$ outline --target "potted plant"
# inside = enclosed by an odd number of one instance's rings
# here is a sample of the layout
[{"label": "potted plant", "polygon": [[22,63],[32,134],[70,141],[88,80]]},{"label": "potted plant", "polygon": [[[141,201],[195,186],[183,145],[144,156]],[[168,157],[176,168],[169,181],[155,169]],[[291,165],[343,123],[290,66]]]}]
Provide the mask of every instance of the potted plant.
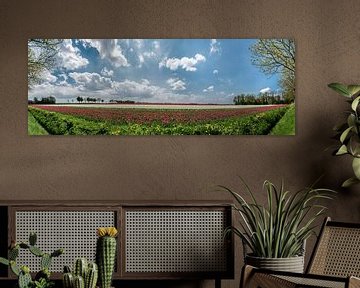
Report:
[{"label": "potted plant", "polygon": [[[64,249],[58,249],[50,253],[46,253],[41,250],[36,244],[37,240],[37,235],[34,233],[30,233],[29,239],[29,243],[22,242],[16,243],[17,242],[12,242],[8,252],[8,259],[0,257],[0,263],[5,265],[10,266],[11,271],[18,277],[18,288],[49,288],[54,286],[54,282],[50,280],[50,266],[54,257],[58,257],[64,253]],[[25,265],[19,265],[16,261],[20,253],[20,249],[27,250],[35,256],[40,258],[40,266],[41,270],[36,274],[34,280],[29,272],[31,272],[29,267]]]},{"label": "potted plant", "polygon": [[272,270],[296,272],[302,273],[304,268],[304,248],[305,242],[314,231],[316,226],[314,222],[318,217],[324,213],[326,207],[318,204],[318,200],[325,199],[331,199],[331,195],[334,191],[326,189],[305,188],[295,193],[289,191],[285,191],[283,183],[279,189],[267,179],[264,183],[264,187],[267,195],[267,202],[265,206],[259,203],[256,199],[253,193],[243,180],[246,192],[250,197],[252,201],[247,201],[243,196],[224,186],[220,186],[232,195],[237,203],[232,206],[240,216],[239,227],[228,227],[225,232],[227,233],[232,232],[242,240],[244,247],[251,252],[244,254],[245,263],[253,266]]},{"label": "potted plant", "polygon": [[327,86],[329,87],[341,95],[347,98],[347,102],[351,105],[351,109],[346,113],[348,114],[346,122],[333,128],[338,134],[340,144],[334,152],[334,155],[340,156],[341,155],[349,155],[353,158],[352,162],[352,166],[354,174],[354,177],[352,177],[343,182],[342,187],[347,187],[356,184],[360,183],[360,110],[359,106],[360,98],[360,85],[346,85],[338,83],[332,83]]}]

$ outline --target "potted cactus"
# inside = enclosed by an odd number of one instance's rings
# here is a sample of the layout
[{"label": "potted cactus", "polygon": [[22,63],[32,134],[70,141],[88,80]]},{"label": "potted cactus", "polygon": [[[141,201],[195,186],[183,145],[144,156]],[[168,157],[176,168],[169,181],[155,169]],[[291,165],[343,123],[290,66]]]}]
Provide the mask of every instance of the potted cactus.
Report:
[{"label": "potted cactus", "polygon": [[[18,288],[48,288],[53,286],[54,284],[50,279],[50,266],[54,257],[57,257],[63,254],[63,249],[58,249],[51,253],[47,253],[43,252],[40,248],[36,246],[37,238],[36,233],[30,233],[29,239],[29,243],[20,242],[20,243],[12,242],[8,254],[8,259],[0,257],[0,263],[6,265],[10,266],[11,271],[18,277]],[[35,276],[34,281],[31,276],[29,267],[25,265],[20,267],[16,262],[20,249],[25,249],[37,257],[41,258],[40,263],[41,269]]]},{"label": "potted cactus", "polygon": [[78,258],[74,264],[74,269],[72,273],[70,267],[66,266],[64,267],[63,280],[63,288],[95,288],[97,283],[98,275],[98,269],[97,264],[92,262],[88,263],[87,259],[83,258]]},{"label": "potted cactus", "polygon": [[96,259],[99,270],[99,288],[111,288],[112,277],[114,270],[116,254],[116,248],[117,244],[116,237],[118,233],[117,229],[114,227],[101,227],[97,229],[97,237],[98,235],[96,250]]}]

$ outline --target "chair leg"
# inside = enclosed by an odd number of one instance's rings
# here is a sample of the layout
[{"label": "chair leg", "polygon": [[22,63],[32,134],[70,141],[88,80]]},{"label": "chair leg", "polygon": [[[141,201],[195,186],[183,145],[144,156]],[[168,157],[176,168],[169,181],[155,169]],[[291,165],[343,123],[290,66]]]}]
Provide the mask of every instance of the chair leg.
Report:
[{"label": "chair leg", "polygon": [[221,288],[221,279],[220,278],[216,278],[215,281],[215,288]]}]

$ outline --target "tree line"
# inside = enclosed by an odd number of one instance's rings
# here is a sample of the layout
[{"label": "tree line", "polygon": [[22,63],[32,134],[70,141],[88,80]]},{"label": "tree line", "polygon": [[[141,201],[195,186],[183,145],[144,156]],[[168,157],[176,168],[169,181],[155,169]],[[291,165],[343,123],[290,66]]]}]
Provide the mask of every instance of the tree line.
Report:
[{"label": "tree line", "polygon": [[257,95],[253,94],[241,94],[234,97],[233,102],[236,105],[266,105],[271,104],[269,105],[276,104],[288,104],[292,102],[292,100],[288,98],[284,98],[283,96],[277,94],[267,93],[261,93]]},{"label": "tree line", "polygon": [[98,102],[99,103],[103,103],[104,101],[104,100],[100,98],[84,97],[79,96],[76,98],[77,102],[82,103],[82,102],[89,103],[93,102],[94,103]]},{"label": "tree line", "polygon": [[33,100],[28,100],[28,104],[56,104],[56,98],[52,96],[48,96],[50,97],[46,97],[39,99],[36,97],[35,96]]}]

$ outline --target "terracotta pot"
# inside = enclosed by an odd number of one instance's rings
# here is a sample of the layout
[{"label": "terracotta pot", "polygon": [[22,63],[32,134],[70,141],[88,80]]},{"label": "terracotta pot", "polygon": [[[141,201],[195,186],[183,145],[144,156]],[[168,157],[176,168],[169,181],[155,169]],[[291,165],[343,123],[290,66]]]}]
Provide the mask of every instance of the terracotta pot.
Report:
[{"label": "terracotta pot", "polygon": [[249,255],[246,255],[245,259],[245,263],[252,266],[260,268],[278,271],[282,271],[302,273],[304,272],[304,256],[298,256],[286,258],[269,258],[257,257]]}]

